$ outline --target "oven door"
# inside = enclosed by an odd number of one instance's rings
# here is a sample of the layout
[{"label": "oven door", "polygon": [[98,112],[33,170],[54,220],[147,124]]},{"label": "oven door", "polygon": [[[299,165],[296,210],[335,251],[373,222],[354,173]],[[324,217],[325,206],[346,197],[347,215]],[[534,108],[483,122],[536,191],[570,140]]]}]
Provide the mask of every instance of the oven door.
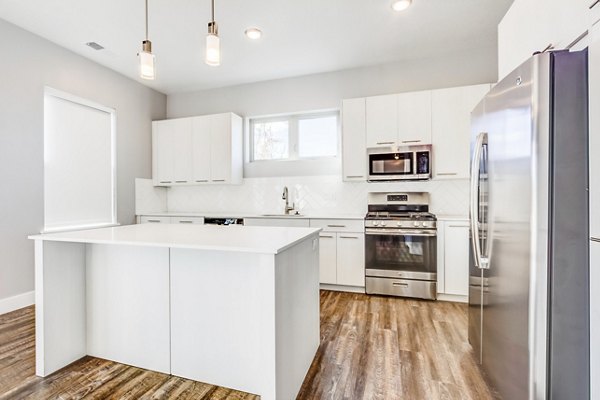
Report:
[{"label": "oven door", "polygon": [[365,258],[366,276],[423,280],[437,281],[437,239],[435,230],[368,229],[365,232]]}]

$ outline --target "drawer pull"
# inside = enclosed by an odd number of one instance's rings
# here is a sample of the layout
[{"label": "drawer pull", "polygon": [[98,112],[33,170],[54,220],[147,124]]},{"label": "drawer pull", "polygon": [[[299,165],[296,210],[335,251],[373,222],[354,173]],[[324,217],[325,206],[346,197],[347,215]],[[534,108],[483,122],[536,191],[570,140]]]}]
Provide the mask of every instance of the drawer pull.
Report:
[{"label": "drawer pull", "polygon": [[158,183],[173,183],[170,181],[161,181]]},{"label": "drawer pull", "polygon": [[457,173],[438,173],[435,175],[440,176],[455,176],[459,174]]},{"label": "drawer pull", "polygon": [[364,175],[347,175],[346,178],[364,178]]},{"label": "drawer pull", "polygon": [[154,223],[158,223],[162,222],[160,220],[150,219],[148,220],[147,221],[147,222]]},{"label": "drawer pull", "polygon": [[421,140],[403,140],[402,143],[417,143],[421,142]]},{"label": "drawer pull", "polygon": [[192,224],[193,222],[194,221],[184,220],[180,220],[179,223],[184,224]]},{"label": "drawer pull", "polygon": [[334,228],[344,228],[347,226],[343,225],[329,224],[328,223],[327,227]]},{"label": "drawer pull", "polygon": [[225,182],[225,179],[214,179],[213,182]]},{"label": "drawer pull", "polygon": [[323,238],[334,238],[334,236],[330,235],[321,235],[318,237]]},{"label": "drawer pull", "polygon": [[469,228],[469,226],[467,225],[448,225],[448,227],[453,228]]},{"label": "drawer pull", "polygon": [[185,180],[176,180],[175,183],[186,183],[189,181]]},{"label": "drawer pull", "polygon": [[208,180],[197,180],[194,182],[204,183],[208,182]]},{"label": "drawer pull", "polygon": [[394,144],[394,142],[376,142],[377,145],[390,145]]},{"label": "drawer pull", "polygon": [[393,282],[392,285],[398,287],[402,287],[407,288],[409,285],[406,283],[397,282]]},{"label": "drawer pull", "polygon": [[340,238],[347,239],[358,239],[358,237],[356,236],[340,236]]}]

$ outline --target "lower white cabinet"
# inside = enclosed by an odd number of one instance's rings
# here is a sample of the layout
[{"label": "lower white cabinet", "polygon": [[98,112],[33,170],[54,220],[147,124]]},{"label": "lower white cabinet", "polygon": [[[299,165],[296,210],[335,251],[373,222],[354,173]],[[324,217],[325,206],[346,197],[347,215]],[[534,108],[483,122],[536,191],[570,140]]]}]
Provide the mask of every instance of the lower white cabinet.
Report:
[{"label": "lower white cabinet", "polygon": [[365,287],[365,244],[364,233],[338,233],[336,242],[337,246],[337,279],[336,283],[339,285]]},{"label": "lower white cabinet", "polygon": [[469,262],[469,220],[438,220],[438,293],[450,295],[468,297]]},{"label": "lower white cabinet", "polygon": [[325,284],[337,284],[337,234],[328,232],[319,234],[319,249],[320,283]]}]

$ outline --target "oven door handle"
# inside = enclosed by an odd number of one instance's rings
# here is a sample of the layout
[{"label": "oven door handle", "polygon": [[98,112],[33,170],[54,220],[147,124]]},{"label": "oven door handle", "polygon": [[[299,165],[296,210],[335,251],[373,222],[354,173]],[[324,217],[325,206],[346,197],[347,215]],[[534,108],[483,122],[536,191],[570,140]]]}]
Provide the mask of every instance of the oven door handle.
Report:
[{"label": "oven door handle", "polygon": [[365,228],[365,235],[396,236],[412,236],[429,237],[433,237],[437,236],[437,232],[433,230],[433,232],[425,230],[413,230],[391,229],[375,229]]}]

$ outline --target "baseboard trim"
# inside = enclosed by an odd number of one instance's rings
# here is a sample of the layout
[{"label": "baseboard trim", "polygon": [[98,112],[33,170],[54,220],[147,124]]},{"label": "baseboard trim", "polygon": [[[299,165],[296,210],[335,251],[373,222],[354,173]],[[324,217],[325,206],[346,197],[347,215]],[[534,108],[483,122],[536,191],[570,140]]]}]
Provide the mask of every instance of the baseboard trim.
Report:
[{"label": "baseboard trim", "polygon": [[0,315],[22,308],[35,304],[35,291],[32,291],[24,293],[18,295],[2,299],[0,299]]},{"label": "baseboard trim", "polygon": [[342,285],[324,284],[320,284],[320,289],[324,290],[335,291],[349,292],[356,293],[365,293],[365,288],[363,287],[348,286]]},{"label": "baseboard trim", "polygon": [[440,301],[456,302],[463,303],[468,303],[468,296],[456,295],[439,293],[437,295],[437,300]]}]

